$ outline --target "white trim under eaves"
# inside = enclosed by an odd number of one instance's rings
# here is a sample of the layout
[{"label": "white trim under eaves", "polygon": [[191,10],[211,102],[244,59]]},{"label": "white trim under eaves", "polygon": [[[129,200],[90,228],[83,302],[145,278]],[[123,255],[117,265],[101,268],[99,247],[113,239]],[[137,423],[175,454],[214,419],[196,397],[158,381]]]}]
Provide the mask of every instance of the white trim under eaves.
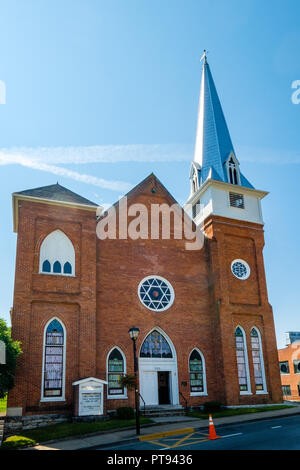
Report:
[{"label": "white trim under eaves", "polygon": [[47,204],[61,206],[66,206],[71,208],[87,210],[91,211],[96,213],[100,209],[104,210],[102,206],[98,206],[91,204],[84,204],[73,202],[61,201],[50,199],[31,196],[21,195],[17,193],[12,194],[13,218],[13,231],[16,233],[18,229],[18,207],[17,205],[18,201],[26,200],[29,201],[38,202],[42,204]]},{"label": "white trim under eaves", "polygon": [[235,185],[228,183],[215,180],[209,179],[198,189],[198,191],[194,193],[192,197],[190,197],[184,206],[184,210],[187,204],[193,204],[198,201],[204,192],[211,186],[217,186],[221,189],[223,189],[227,191],[245,194],[249,194],[251,196],[259,198],[257,199],[262,199],[269,194],[269,192],[261,190],[254,189],[243,186]]}]

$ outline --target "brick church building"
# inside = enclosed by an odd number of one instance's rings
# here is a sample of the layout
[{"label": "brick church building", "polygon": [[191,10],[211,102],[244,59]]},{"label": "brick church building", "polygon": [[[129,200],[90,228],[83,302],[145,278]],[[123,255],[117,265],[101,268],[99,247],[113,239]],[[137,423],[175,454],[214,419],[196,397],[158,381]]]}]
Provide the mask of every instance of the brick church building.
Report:
[{"label": "brick church building", "polygon": [[[15,384],[8,396],[8,416],[21,416],[57,413],[73,414],[73,385],[76,381],[90,377],[106,381],[105,410],[114,410],[121,406],[134,406],[134,392],[121,385],[118,379],[125,374],[133,374],[133,350],[128,331],[133,325],[140,329],[137,345],[139,376],[139,391],[147,406],[183,407],[186,399],[189,406],[199,406],[207,401],[217,400],[228,405],[281,403],[282,395],[272,309],[268,299],[263,257],[264,235],[261,201],[268,193],[254,188],[241,172],[208,63],[205,56],[203,64],[195,154],[190,173],[191,192],[182,213],[189,211],[195,227],[201,227],[204,234],[203,248],[196,250],[186,250],[186,240],[175,238],[173,230],[170,238],[158,237],[125,238],[117,235],[113,238],[100,239],[97,235],[97,205],[58,184],[13,193],[14,231],[18,233],[13,307],[11,313],[13,338],[21,340],[23,352],[18,361]],[[151,174],[127,194],[128,204],[142,204],[150,210],[154,204],[173,205],[176,201],[155,175]],[[120,202],[113,205],[118,214]]]}]

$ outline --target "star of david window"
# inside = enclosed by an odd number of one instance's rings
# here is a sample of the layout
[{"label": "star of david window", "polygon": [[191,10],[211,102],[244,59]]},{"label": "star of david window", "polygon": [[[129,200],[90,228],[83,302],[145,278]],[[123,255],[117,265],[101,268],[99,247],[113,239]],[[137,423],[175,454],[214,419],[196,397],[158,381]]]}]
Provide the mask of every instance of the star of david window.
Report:
[{"label": "star of david window", "polygon": [[144,306],[151,310],[156,311],[163,311],[168,309],[172,304],[174,300],[174,291],[170,283],[166,279],[156,276],[149,276],[141,281],[140,285],[139,283],[138,293],[140,300]]}]

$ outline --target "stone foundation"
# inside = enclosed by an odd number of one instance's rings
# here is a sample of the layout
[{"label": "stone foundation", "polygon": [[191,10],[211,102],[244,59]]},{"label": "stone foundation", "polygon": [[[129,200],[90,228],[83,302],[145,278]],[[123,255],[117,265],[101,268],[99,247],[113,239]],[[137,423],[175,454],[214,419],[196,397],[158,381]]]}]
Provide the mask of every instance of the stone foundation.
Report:
[{"label": "stone foundation", "polygon": [[72,418],[70,415],[54,414],[49,414],[45,415],[18,416],[5,416],[4,435],[6,436],[13,435],[19,433],[23,431],[56,424],[66,422],[71,422]]}]

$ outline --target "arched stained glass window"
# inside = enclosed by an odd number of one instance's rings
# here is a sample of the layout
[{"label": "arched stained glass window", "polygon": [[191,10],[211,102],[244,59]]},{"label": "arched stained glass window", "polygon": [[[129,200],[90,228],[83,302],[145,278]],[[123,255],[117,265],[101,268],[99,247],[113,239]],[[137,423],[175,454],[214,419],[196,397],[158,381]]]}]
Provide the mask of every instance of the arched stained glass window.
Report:
[{"label": "arched stained glass window", "polygon": [[194,392],[203,392],[204,390],[204,373],[203,362],[200,353],[195,349],[194,349],[191,354],[189,360],[189,365],[190,385],[190,389],[191,393]]},{"label": "arched stained glass window", "polygon": [[238,376],[239,382],[240,392],[250,392],[249,373],[249,367],[248,362],[247,351],[245,341],[245,336],[243,330],[238,326],[235,331],[236,352],[238,372]]},{"label": "arched stained glass window", "polygon": [[53,266],[53,273],[61,273],[61,263],[58,261],[56,261]]},{"label": "arched stained glass window", "polygon": [[46,273],[50,273],[51,271],[51,265],[49,261],[47,260],[46,259],[43,263],[42,268],[42,272]]},{"label": "arched stained glass window", "polygon": [[64,265],[64,274],[72,274],[72,267],[70,263],[68,262],[67,261]]},{"label": "arched stained glass window", "polygon": [[261,341],[259,333],[256,328],[252,328],[251,333],[251,341],[252,355],[255,381],[256,391],[264,391],[266,387],[265,384],[265,374],[263,362],[263,357],[262,350]]},{"label": "arched stained glass window", "polygon": [[45,351],[44,358],[44,385],[43,394],[44,398],[57,397],[62,397],[63,388],[64,386],[63,382],[64,370],[64,349],[65,345],[64,330],[62,324],[56,319],[51,321],[46,330],[45,337],[45,343],[44,347]]},{"label": "arched stained glass window", "polygon": [[124,387],[118,382],[125,373],[125,362],[123,356],[118,348],[114,348],[110,353],[108,359],[108,372],[107,370],[108,378],[108,395],[118,396],[119,395],[124,395]]},{"label": "arched stained glass window", "polygon": [[155,330],[154,330],[145,339],[141,348],[140,357],[143,358],[171,358],[173,357],[171,349],[169,344],[162,334]]}]

